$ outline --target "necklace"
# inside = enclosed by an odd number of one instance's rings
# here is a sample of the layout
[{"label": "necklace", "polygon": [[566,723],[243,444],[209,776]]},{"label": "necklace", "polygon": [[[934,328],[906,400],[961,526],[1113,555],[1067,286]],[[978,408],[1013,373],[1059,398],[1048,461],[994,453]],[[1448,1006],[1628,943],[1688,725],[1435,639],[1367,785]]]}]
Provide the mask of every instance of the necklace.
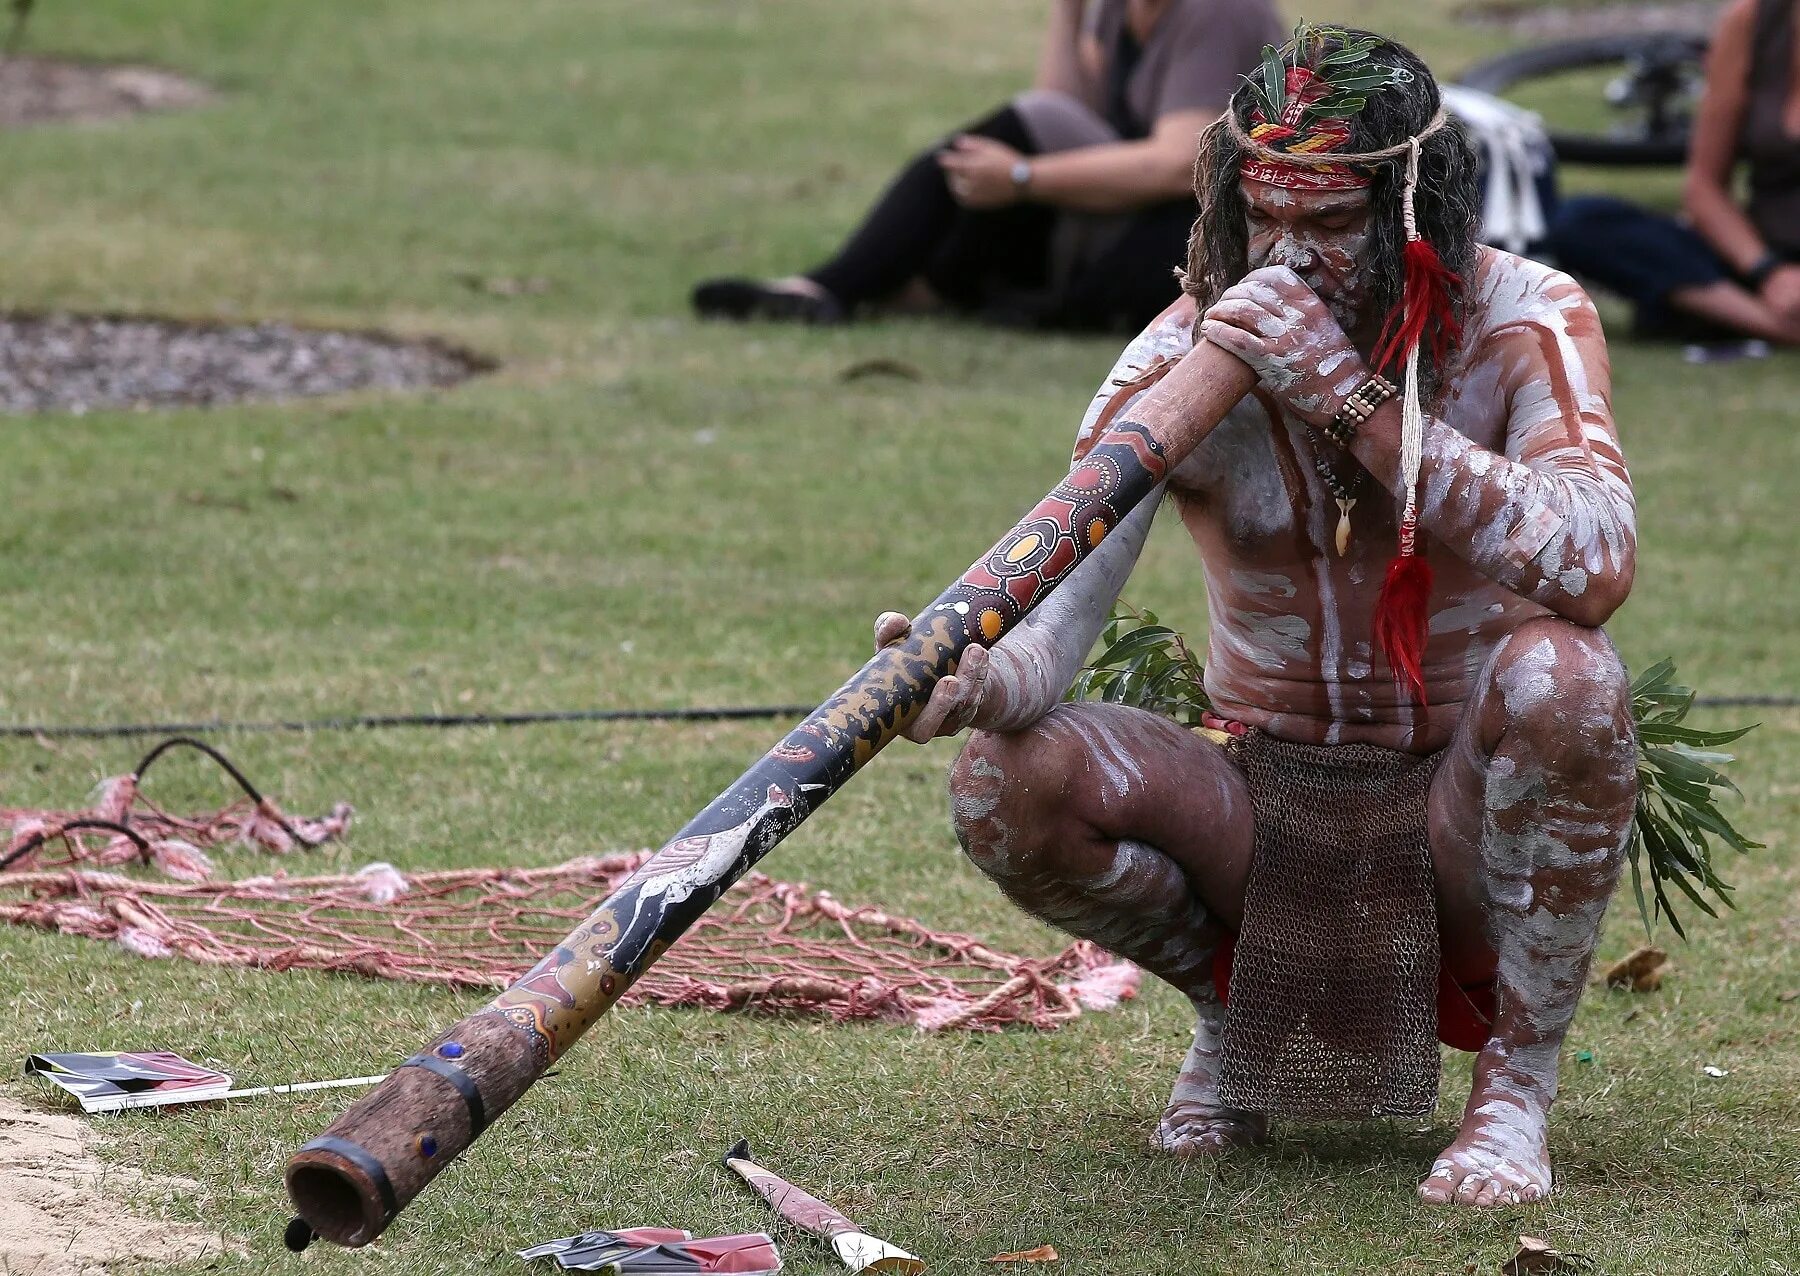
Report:
[{"label": "necklace", "polygon": [[1306,424],[1306,432],[1311,446],[1314,465],[1325,485],[1336,501],[1340,512],[1335,538],[1337,555],[1343,557],[1347,551],[1351,530],[1350,516],[1368,473],[1359,467],[1348,482],[1340,476],[1326,459],[1323,442],[1312,425]]}]

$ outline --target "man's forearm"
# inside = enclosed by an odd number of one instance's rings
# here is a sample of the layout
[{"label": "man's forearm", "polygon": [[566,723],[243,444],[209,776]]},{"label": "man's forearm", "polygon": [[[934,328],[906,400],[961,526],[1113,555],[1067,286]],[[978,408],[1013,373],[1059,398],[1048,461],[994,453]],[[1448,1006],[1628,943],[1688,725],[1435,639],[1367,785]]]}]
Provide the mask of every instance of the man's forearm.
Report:
[{"label": "man's forearm", "polygon": [[1031,160],[1032,177],[1026,191],[1030,200],[1084,212],[1111,213],[1128,211],[1155,202],[1178,198],[1189,192],[1193,157],[1162,142],[1151,140],[1102,144],[1038,156]]},{"label": "man's forearm", "polygon": [[1140,553],[1164,490],[1159,487],[1123,520],[1061,586],[991,649],[986,688],[970,726],[993,731],[1016,731],[1036,721],[1062,700],[1098,637]]},{"label": "man's forearm", "polygon": [[[1430,536],[1490,579],[1570,620],[1586,625],[1601,625],[1624,600],[1632,583],[1635,555],[1635,507],[1622,459],[1617,456],[1610,436],[1602,434],[1540,454],[1529,465],[1481,447],[1449,425],[1427,419],[1420,479],[1419,525]],[[1353,449],[1359,460],[1399,498],[1399,405],[1390,401],[1360,429]]]}]

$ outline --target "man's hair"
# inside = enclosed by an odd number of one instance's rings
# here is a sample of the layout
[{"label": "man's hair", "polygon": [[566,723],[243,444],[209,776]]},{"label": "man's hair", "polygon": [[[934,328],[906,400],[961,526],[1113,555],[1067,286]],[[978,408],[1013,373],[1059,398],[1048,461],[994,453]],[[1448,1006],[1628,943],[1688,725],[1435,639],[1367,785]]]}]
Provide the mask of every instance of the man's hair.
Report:
[{"label": "man's hair", "polygon": [[[1247,209],[1239,184],[1244,151],[1224,122],[1208,131],[1195,165],[1195,193],[1201,208],[1191,234],[1183,288],[1205,310],[1247,273]],[[1373,151],[1402,144],[1425,129],[1439,112],[1441,100],[1436,81],[1422,59],[1397,42],[1355,28],[1310,28],[1299,52],[1291,41],[1281,52],[1285,62],[1308,65],[1351,42],[1374,38],[1367,65],[1396,67],[1407,74],[1402,82],[1369,94],[1365,106],[1349,120],[1350,138],[1341,149],[1347,153]],[[1467,310],[1467,287],[1476,259],[1481,203],[1475,156],[1459,124],[1453,119],[1422,141],[1419,178],[1414,199],[1417,230],[1436,249],[1444,264],[1465,282],[1453,302],[1459,320]],[[1384,319],[1401,297],[1404,233],[1402,201],[1406,156],[1375,163],[1369,188],[1371,252],[1376,266],[1369,293],[1373,316]],[[1240,84],[1227,107],[1247,134],[1258,97],[1248,81]],[[1426,341],[1419,352],[1422,382],[1429,392],[1440,379]]]}]

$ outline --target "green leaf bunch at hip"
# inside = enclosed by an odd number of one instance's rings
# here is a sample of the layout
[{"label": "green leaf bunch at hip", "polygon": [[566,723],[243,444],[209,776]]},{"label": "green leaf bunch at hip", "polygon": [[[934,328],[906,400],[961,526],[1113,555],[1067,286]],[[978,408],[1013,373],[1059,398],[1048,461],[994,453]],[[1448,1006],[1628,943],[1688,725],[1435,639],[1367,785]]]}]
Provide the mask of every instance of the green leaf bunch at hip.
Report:
[{"label": "green leaf bunch at hip", "polygon": [[[1637,728],[1639,792],[1630,849],[1633,886],[1647,931],[1658,914],[1666,916],[1673,931],[1686,938],[1667,888],[1672,886],[1708,916],[1718,916],[1701,891],[1708,891],[1730,908],[1732,887],[1717,874],[1713,860],[1713,838],[1740,855],[1763,847],[1738,831],[1717,804],[1723,793],[1742,794],[1721,769],[1735,757],[1718,749],[1745,736],[1755,725],[1725,731],[1706,731],[1682,725],[1695,702],[1696,691],[1676,683],[1674,661],[1665,658],[1644,672],[1631,686],[1632,709]],[[1650,877],[1654,906],[1645,891],[1644,877]]]},{"label": "green leaf bunch at hip", "polygon": [[[1720,877],[1714,866],[1714,841],[1740,854],[1763,846],[1741,834],[1720,807],[1719,798],[1739,791],[1722,770],[1735,756],[1717,750],[1745,736],[1754,726],[1710,732],[1683,725],[1697,698],[1694,690],[1676,683],[1674,662],[1665,658],[1648,669],[1631,685],[1631,704],[1637,735],[1639,792],[1628,852],[1635,895],[1647,932],[1661,915],[1678,936],[1687,937],[1670,892],[1677,892],[1710,917],[1719,915],[1706,894],[1730,907],[1732,886]],[[1204,667],[1179,632],[1161,623],[1155,614],[1119,601],[1102,633],[1098,653],[1073,682],[1067,698],[1129,705],[1155,712],[1188,726],[1197,726],[1212,706],[1204,687]]]},{"label": "green leaf bunch at hip", "polygon": [[1203,684],[1204,667],[1177,631],[1160,623],[1154,611],[1139,611],[1121,600],[1116,604],[1101,635],[1098,655],[1078,675],[1065,698],[1072,701],[1092,700],[1129,705],[1158,713],[1187,726],[1199,726],[1202,713],[1212,710]]}]

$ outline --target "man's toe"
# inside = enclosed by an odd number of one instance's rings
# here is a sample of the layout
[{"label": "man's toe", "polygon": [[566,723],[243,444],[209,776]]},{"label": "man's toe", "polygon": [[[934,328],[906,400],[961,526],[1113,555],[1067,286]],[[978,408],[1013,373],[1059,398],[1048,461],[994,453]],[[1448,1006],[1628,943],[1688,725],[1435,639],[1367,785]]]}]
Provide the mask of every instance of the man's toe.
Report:
[{"label": "man's toe", "polygon": [[1507,1184],[1497,1178],[1489,1177],[1476,1194],[1473,1203],[1477,1207],[1486,1208],[1501,1204],[1503,1195],[1508,1191]]},{"label": "man's toe", "polygon": [[1490,1181],[1484,1172],[1477,1170],[1469,1170],[1457,1185],[1454,1199],[1460,1204],[1473,1205],[1482,1190]]},{"label": "man's toe", "polygon": [[1459,1172],[1451,1162],[1441,1160],[1435,1164],[1430,1174],[1418,1185],[1418,1194],[1424,1201],[1440,1204],[1450,1202],[1459,1180]]}]

